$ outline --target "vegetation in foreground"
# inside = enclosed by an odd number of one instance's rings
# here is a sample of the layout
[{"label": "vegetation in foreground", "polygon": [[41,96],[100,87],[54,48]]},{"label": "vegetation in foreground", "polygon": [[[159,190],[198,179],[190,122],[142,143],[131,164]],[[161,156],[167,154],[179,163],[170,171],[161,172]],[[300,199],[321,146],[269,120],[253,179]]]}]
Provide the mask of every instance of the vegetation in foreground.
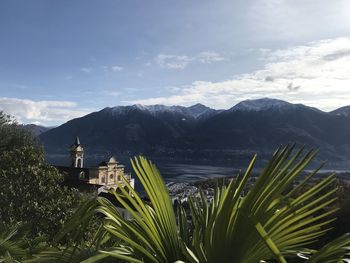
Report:
[{"label": "vegetation in foreground", "polygon": [[61,186],[64,179],[62,175],[52,166],[46,164],[43,150],[36,141],[32,135],[22,129],[7,116],[0,114],[0,218],[0,223],[8,226],[17,224],[19,222],[29,226],[28,238],[35,238],[38,236],[44,236],[50,240],[55,236],[64,223],[72,214],[74,208],[78,205],[79,195],[78,191]]},{"label": "vegetation in foreground", "polygon": [[78,191],[74,189],[61,186],[64,178],[56,169],[45,162],[44,154],[43,150],[34,137],[20,126],[10,117],[0,112],[0,262],[11,262],[17,259],[23,260],[44,248],[49,244],[53,244],[54,238],[67,220],[73,213],[81,202],[81,197]]},{"label": "vegetation in foreground", "polygon": [[[333,173],[304,191],[304,187],[319,169],[311,173],[296,185],[292,183],[316,155],[314,150],[306,152],[302,149],[294,152],[294,147],[287,146],[277,150],[254,184],[248,191],[245,187],[257,158],[255,156],[246,171],[226,185],[217,185],[215,197],[208,201],[203,194],[189,199],[189,212],[180,203],[175,211],[166,187],[159,172],[154,165],[143,157],[135,158],[132,162],[133,168],[143,185],[151,203],[144,202],[125,180],[126,189],[122,188],[120,193],[109,191],[133,216],[134,220],[127,220],[122,217],[112,203],[105,198],[99,197],[88,202],[80,208],[61,233],[60,238],[69,235],[76,241],[70,245],[70,249],[61,251],[65,257],[87,250],[86,245],[82,237],[93,215],[97,213],[103,216],[103,220],[92,245],[97,253],[83,262],[92,262],[116,260],[131,262],[242,262],[341,262],[346,259],[350,244],[350,236],[344,235],[317,249],[311,246],[331,228],[331,223],[336,219],[332,216],[338,209],[333,207],[336,198],[334,195],[337,189],[332,187],[336,179]],[[48,253],[43,253],[37,257],[44,260]],[[78,248],[75,253],[72,247]]]},{"label": "vegetation in foreground", "polygon": [[[315,245],[318,239],[330,230],[337,209],[334,205],[336,201],[335,174],[332,174],[310,187],[304,188],[318,171],[317,169],[300,180],[295,180],[316,155],[316,151],[295,150],[293,146],[286,146],[278,149],[268,164],[261,172],[255,183],[248,190],[246,186],[256,160],[256,155],[252,160],[246,171],[240,174],[226,185],[217,185],[214,198],[208,201],[204,194],[190,197],[187,203],[179,203],[175,209],[163,180],[156,166],[142,156],[131,161],[134,171],[139,178],[150,200],[146,202],[133,190],[125,179],[126,188],[120,187],[120,191],[111,190],[110,193],[133,217],[132,221],[124,219],[113,204],[108,199],[101,197],[94,198],[81,205],[55,239],[47,241],[40,231],[43,223],[43,233],[56,228],[49,226],[51,221],[57,228],[64,219],[57,222],[48,205],[44,205],[36,217],[28,218],[26,223],[37,222],[36,230],[28,232],[32,242],[27,242],[28,231],[23,226],[17,227],[16,221],[22,221],[13,216],[10,222],[5,222],[10,214],[0,213],[0,218],[7,226],[0,225],[0,262],[166,262],[238,262],[242,263],[269,262],[341,262],[349,260],[350,236],[346,234],[337,238],[320,248]],[[20,163],[24,167],[8,166],[1,167],[0,177],[16,181],[11,175],[10,171],[24,180],[31,176],[38,177],[28,191],[38,191],[44,196],[50,189],[49,184],[59,185],[59,180],[55,180],[55,170],[45,166],[41,159],[27,158],[27,153],[23,145],[22,155],[14,149],[0,152],[6,156],[21,156],[20,161],[30,160],[26,163]],[[32,202],[32,198],[39,201],[40,208],[43,200],[26,195],[26,190],[22,191],[17,184],[11,191],[21,191],[15,197],[23,202]],[[46,199],[53,205],[54,196],[62,197],[68,189],[60,188]],[[94,222],[98,225],[98,229],[92,238],[88,235]],[[56,212],[67,211],[68,203],[62,202],[66,205],[56,207]],[[44,240],[32,237],[34,233],[44,237]],[[16,203],[20,208],[24,215],[25,206]],[[47,175],[48,181],[39,181]],[[6,189],[1,189],[1,194],[6,193]]]}]

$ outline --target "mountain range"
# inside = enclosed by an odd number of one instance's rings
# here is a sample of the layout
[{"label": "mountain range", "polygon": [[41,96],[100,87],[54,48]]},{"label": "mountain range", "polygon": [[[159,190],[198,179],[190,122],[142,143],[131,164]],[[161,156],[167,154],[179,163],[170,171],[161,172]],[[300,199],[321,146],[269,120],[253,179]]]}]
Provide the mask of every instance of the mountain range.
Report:
[{"label": "mountain range", "polygon": [[142,154],[153,157],[238,161],[250,158],[254,152],[258,152],[263,158],[268,156],[277,147],[281,144],[291,143],[304,144],[310,147],[316,147],[320,149],[320,158],[328,160],[335,164],[347,165],[350,154],[350,105],[331,112],[324,112],[318,109],[301,104],[294,104],[276,99],[265,98],[256,100],[244,100],[228,110],[215,110],[198,103],[190,107],[155,105],[149,106],[139,105],[108,107],[79,118],[71,120],[60,126],[49,130],[39,135],[39,139],[43,144],[48,155],[65,154],[76,136],[78,135],[88,154],[102,154],[106,153],[131,156],[137,154]]}]

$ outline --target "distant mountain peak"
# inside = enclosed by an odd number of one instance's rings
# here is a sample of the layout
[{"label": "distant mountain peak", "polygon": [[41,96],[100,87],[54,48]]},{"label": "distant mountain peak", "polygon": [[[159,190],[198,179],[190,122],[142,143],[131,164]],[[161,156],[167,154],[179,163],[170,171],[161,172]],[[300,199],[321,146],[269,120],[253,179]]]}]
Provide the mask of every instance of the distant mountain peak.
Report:
[{"label": "distant mountain peak", "polygon": [[161,113],[172,113],[186,115],[192,117],[196,119],[202,117],[200,116],[209,115],[217,111],[199,103],[189,107],[180,106],[172,105],[174,106],[160,105],[162,104],[148,105],[136,104],[129,106],[124,106],[108,107],[102,110],[109,113],[113,115],[126,114],[132,110],[138,110],[149,113],[153,115],[157,115]]},{"label": "distant mountain peak", "polygon": [[158,104],[154,104],[156,105],[149,105],[143,106],[144,108],[153,113],[162,112],[180,112],[184,110],[184,107],[180,106],[169,106]]},{"label": "distant mountain peak", "polygon": [[200,103],[196,103],[198,104],[195,104],[191,106],[187,107],[190,108],[205,109],[210,109],[210,108]]},{"label": "distant mountain peak", "polygon": [[198,103],[189,107],[187,107],[187,109],[194,118],[200,118],[202,116],[209,115],[217,111],[204,105],[200,103]]},{"label": "distant mountain peak", "polygon": [[342,107],[330,112],[332,114],[334,114],[340,116],[350,116],[350,106],[346,106]]},{"label": "distant mountain peak", "polygon": [[133,104],[135,105],[121,106],[107,107],[101,110],[101,112],[107,113],[113,115],[121,115],[126,114],[136,109],[137,110],[144,110],[144,106],[140,104]]},{"label": "distant mountain peak", "polygon": [[300,104],[292,104],[288,102],[281,100],[277,99],[265,98],[260,98],[262,99],[249,100],[245,100],[240,102],[230,109],[230,111],[259,111],[268,110],[272,109],[277,110],[291,109],[297,107],[295,106],[300,106]]},{"label": "distant mountain peak", "polygon": [[[141,104],[134,104],[129,106],[130,107],[140,109],[142,110],[146,108],[147,107]],[[123,106],[126,107],[128,106]]]}]

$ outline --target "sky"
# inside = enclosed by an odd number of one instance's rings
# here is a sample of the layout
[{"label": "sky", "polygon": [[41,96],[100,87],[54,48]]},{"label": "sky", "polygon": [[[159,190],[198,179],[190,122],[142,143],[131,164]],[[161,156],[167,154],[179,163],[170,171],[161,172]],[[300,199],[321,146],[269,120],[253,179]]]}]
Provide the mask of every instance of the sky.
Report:
[{"label": "sky", "polygon": [[268,97],[286,100],[293,103],[301,103],[328,111],[350,104],[350,0],[165,0],[59,0],[1,0],[0,8],[0,110],[12,115],[21,123],[33,123],[48,126],[54,126],[103,108],[121,105],[141,104],[190,105],[201,103],[216,109],[229,109],[241,100]]}]

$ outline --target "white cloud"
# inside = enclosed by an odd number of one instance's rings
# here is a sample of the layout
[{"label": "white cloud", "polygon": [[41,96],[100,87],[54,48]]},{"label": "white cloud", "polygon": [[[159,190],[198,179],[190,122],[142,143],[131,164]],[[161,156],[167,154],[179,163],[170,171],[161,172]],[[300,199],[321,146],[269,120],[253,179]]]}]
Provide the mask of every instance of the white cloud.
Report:
[{"label": "white cloud", "polygon": [[121,94],[119,91],[107,90],[100,93],[101,94],[106,96],[110,96],[119,97]]},{"label": "white cloud", "polygon": [[224,60],[224,59],[220,54],[215,52],[206,51],[204,52],[199,53],[197,57],[196,58],[199,62],[207,64]]},{"label": "white cloud", "polygon": [[236,75],[231,79],[219,82],[210,82],[196,81],[187,87],[182,87],[177,95],[171,95],[167,97],[156,97],[145,99],[131,101],[131,103],[152,104],[172,104],[189,105],[200,102],[216,108],[227,108],[231,107],[236,103],[244,99],[251,99],[263,97],[270,97],[282,99],[297,103],[304,103],[309,105],[318,107],[324,110],[331,110],[341,106],[350,104],[350,38],[337,38],[308,43],[309,44],[274,51],[270,50],[264,50],[262,59],[265,61],[265,65],[262,69],[246,74]]},{"label": "white cloud", "polygon": [[111,69],[113,72],[119,72],[123,70],[123,67],[115,65],[116,66],[112,66]]},{"label": "white cloud", "polygon": [[45,126],[45,124],[39,121],[35,121],[30,124],[33,124],[41,126]]},{"label": "white cloud", "polygon": [[285,0],[256,0],[250,3],[246,14],[249,22],[249,27],[255,31],[249,31],[254,34],[252,38],[256,41],[263,39],[271,41],[274,40],[292,41],[306,39],[318,39],[325,36],[335,36],[348,35],[350,22],[349,15],[350,1],[346,0],[309,0],[305,1]]},{"label": "white cloud", "polygon": [[186,68],[188,64],[192,61],[192,58],[191,58],[187,56],[181,56],[165,54],[158,54],[154,60],[155,60],[155,63],[164,68],[173,69],[182,69]]},{"label": "white cloud", "polygon": [[103,71],[108,72],[120,72],[124,70],[124,68],[120,66],[116,65],[112,66],[102,66],[100,67]]},{"label": "white cloud", "polygon": [[90,91],[85,91],[85,94],[91,96],[102,96],[115,97],[119,97],[121,94],[121,92],[114,90],[88,90]]},{"label": "white cloud", "polygon": [[[170,69],[183,69],[185,68],[191,63],[197,62],[205,64],[212,64],[210,63],[221,61],[225,59],[218,53],[216,52],[207,51],[203,51],[205,52],[201,52],[197,55],[193,56],[180,55],[164,54],[159,54],[154,58],[154,62],[160,66],[160,67]],[[145,65],[150,66],[151,64],[150,62]]]},{"label": "white cloud", "polygon": [[10,98],[4,97],[0,97],[0,110],[15,117],[18,122],[23,123],[38,123],[46,125],[50,125],[64,122],[74,118],[81,117],[89,112],[78,108],[76,102],[66,101],[35,101],[26,99]]},{"label": "white cloud", "polygon": [[79,70],[85,73],[91,73],[92,71],[92,69],[90,68],[82,68]]},{"label": "white cloud", "polygon": [[30,86],[19,83],[4,82],[0,82],[0,87],[3,87],[9,89],[15,89],[26,90],[30,88]]}]

